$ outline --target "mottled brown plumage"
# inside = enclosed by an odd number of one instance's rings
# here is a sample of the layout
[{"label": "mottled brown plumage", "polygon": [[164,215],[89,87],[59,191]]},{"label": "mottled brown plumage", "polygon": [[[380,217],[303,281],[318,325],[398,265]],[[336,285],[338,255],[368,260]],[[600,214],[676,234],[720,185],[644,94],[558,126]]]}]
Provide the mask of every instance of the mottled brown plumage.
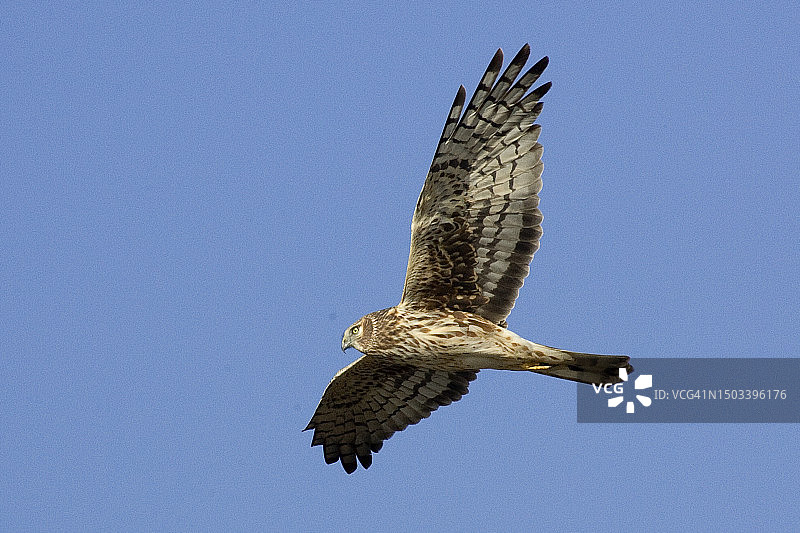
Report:
[{"label": "mottled brown plumage", "polygon": [[506,322],[540,241],[542,215],[538,208],[542,169],[539,125],[533,123],[543,108],[539,101],[550,88],[549,82],[528,93],[547,65],[545,57],[517,79],[530,53],[526,44],[500,76],[503,54],[498,49],[465,110],[464,86],[458,89],[413,216],[411,248],[402,300],[397,306],[368,314],[344,331],[342,349],[354,347],[365,355],[333,376],[307,428],[315,430],[311,446],[322,445],[326,463],[340,462],[348,474],[356,470],[358,461],[366,469],[386,438],[466,394],[479,369],[525,370],[584,383],[618,382],[618,368],[632,370],[626,356],[607,356],[570,352],[533,343],[506,329]]}]

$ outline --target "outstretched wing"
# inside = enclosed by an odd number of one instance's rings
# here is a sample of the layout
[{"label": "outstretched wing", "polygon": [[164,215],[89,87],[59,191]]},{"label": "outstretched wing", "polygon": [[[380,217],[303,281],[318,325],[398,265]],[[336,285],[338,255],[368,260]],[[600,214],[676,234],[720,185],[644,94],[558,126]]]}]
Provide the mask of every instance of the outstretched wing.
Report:
[{"label": "outstretched wing", "polygon": [[542,217],[538,207],[542,168],[542,147],[537,141],[541,127],[534,123],[542,108],[540,99],[551,86],[547,83],[524,96],[547,66],[548,58],[544,57],[514,83],[528,58],[530,48],[526,43],[498,80],[503,58],[502,50],[498,50],[485,73],[464,113],[465,89],[460,88],[453,104],[413,217],[411,247],[402,303],[427,308],[447,308],[475,313],[495,323],[503,324],[529,271],[529,264],[539,244]]},{"label": "outstretched wing", "polygon": [[469,382],[476,378],[477,371],[448,372],[398,364],[388,364],[368,356],[364,356],[337,373],[329,384],[311,420],[305,429],[315,429],[311,446],[322,445],[326,463],[331,464],[340,460],[345,471],[351,473],[357,469],[356,458],[365,469],[373,463],[371,453],[380,451],[383,442],[397,432],[427,417],[440,406],[449,404],[467,394]]}]

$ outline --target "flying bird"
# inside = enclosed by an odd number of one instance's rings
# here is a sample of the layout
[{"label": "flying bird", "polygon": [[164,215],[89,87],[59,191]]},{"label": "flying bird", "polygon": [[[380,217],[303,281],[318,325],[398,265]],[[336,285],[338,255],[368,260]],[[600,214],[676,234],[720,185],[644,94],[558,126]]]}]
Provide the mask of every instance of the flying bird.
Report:
[{"label": "flying bird", "polygon": [[620,367],[632,372],[628,356],[587,354],[562,350],[531,342],[507,329],[506,319],[512,309],[542,234],[538,194],[542,185],[542,145],[538,142],[541,126],[534,123],[542,109],[541,99],[552,85],[548,82],[529,92],[548,64],[547,56],[537,62],[518,79],[531,51],[526,43],[500,76],[503,59],[502,48],[496,52],[465,110],[465,87],[460,87],[451,108],[414,213],[411,226],[411,246],[403,294],[399,305],[367,314],[344,330],[341,350],[353,347],[365,355],[338,372],[328,385],[306,430],[314,429],[312,446],[322,445],[326,463],[340,462],[347,473],[355,472],[358,463],[367,469],[385,440],[443,406],[463,398],[480,369],[528,371],[582,383],[617,383]]}]

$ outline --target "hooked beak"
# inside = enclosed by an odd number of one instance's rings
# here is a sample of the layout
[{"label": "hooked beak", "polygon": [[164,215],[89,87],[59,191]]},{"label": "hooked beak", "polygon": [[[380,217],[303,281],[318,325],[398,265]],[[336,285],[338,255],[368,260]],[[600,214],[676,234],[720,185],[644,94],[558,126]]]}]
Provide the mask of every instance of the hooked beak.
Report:
[{"label": "hooked beak", "polygon": [[349,348],[353,346],[348,342],[346,334],[344,334],[342,340],[341,347],[343,352],[345,352],[347,348]]}]

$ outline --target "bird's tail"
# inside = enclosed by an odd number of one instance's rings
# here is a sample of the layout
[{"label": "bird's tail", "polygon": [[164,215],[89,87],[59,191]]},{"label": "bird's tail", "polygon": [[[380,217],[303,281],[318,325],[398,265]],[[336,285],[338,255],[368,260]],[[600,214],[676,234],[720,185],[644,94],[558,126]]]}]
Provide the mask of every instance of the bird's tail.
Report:
[{"label": "bird's tail", "polygon": [[[546,362],[529,367],[530,371],[541,374],[583,383],[618,383],[622,381],[619,371],[623,367],[629,375],[634,368],[630,365],[628,356],[616,355],[601,355],[566,351],[539,345],[540,348],[546,348]],[[542,353],[538,349],[537,354]],[[557,362],[552,362],[555,358]]]}]

